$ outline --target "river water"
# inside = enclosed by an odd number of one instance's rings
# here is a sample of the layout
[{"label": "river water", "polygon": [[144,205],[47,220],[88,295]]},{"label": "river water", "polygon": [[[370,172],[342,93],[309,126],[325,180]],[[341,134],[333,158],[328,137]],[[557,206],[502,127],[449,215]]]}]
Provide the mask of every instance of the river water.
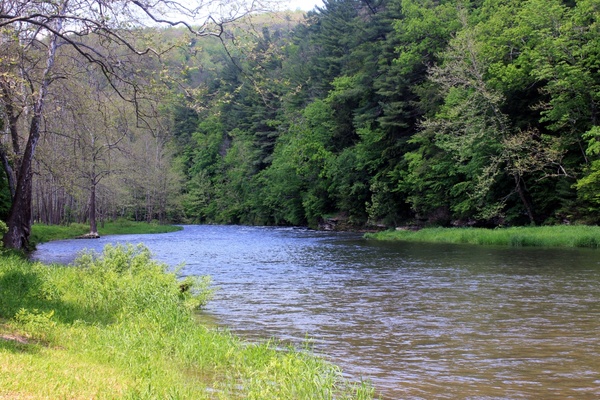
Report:
[{"label": "river water", "polygon": [[297,345],[308,339],[316,353],[341,366],[348,378],[370,380],[384,399],[600,399],[600,252],[591,250],[513,248],[376,242],[363,239],[359,234],[322,232],[303,229],[229,226],[186,226],[183,231],[168,234],[111,236],[92,241],[78,240],[58,241],[40,245],[33,257],[46,262],[68,263],[85,247],[100,250],[107,243],[144,243],[158,259],[173,266],[184,264],[181,275],[211,275],[218,290],[203,317],[250,340],[273,338]]}]

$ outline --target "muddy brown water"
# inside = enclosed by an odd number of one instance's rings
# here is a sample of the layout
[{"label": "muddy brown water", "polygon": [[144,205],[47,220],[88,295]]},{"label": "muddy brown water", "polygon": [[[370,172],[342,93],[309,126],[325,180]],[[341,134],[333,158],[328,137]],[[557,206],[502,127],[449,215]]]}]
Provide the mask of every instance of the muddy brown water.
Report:
[{"label": "muddy brown water", "polygon": [[322,232],[293,228],[222,226],[186,226],[183,231],[168,234],[111,236],[92,241],[72,240],[41,244],[33,257],[42,261],[69,263],[83,247],[101,249],[105,244],[118,242],[143,243],[152,250],[156,258],[173,266],[184,264],[181,275],[211,275],[218,291],[203,316],[251,341],[273,338],[299,346],[308,340],[314,351],[340,366],[351,380],[370,380],[384,399],[600,399],[600,250],[536,249],[376,242],[363,239],[359,234]]}]

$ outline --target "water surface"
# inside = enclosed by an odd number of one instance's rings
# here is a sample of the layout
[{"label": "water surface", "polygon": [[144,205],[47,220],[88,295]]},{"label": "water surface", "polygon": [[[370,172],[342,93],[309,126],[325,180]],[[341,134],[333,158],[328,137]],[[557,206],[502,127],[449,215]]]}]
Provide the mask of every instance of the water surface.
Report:
[{"label": "water surface", "polygon": [[112,236],[93,241],[73,240],[42,244],[33,257],[49,262],[70,262],[82,247],[102,248],[105,244],[118,242],[145,243],[158,259],[174,266],[184,263],[182,275],[211,275],[218,291],[206,312],[206,316],[250,340],[274,337],[285,342],[301,343],[308,337],[317,353],[341,366],[349,378],[371,380],[384,399],[600,399],[600,253],[591,250],[527,249],[449,245],[386,243],[365,240],[359,234],[318,232],[303,229],[225,226],[186,226],[184,230],[168,234]]}]

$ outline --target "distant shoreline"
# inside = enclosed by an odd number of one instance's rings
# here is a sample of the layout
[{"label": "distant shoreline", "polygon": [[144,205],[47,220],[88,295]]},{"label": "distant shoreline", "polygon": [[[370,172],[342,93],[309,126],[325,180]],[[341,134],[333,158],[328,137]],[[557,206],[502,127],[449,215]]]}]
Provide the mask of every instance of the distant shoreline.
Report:
[{"label": "distant shoreline", "polygon": [[600,248],[600,226],[570,225],[560,225],[558,226],[522,227],[498,228],[494,229],[476,228],[426,228],[418,230],[400,229],[365,234],[365,238],[386,241],[402,241],[440,243],[491,245],[515,247],[553,247],[576,248]]},{"label": "distant shoreline", "polygon": [[[98,227],[99,236],[123,234],[147,234],[166,233],[178,231],[184,229],[180,226],[165,224],[121,220],[106,222]],[[32,227],[31,243],[34,247],[37,244],[57,240],[80,238],[91,232],[88,224],[77,223],[73,223],[68,225],[57,225],[35,224]]]}]

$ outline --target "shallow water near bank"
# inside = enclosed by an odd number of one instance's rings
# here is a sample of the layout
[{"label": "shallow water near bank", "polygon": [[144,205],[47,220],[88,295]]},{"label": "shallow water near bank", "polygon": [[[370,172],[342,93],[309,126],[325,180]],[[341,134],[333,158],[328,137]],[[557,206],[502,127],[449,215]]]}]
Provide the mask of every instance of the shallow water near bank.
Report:
[{"label": "shallow water near bank", "polygon": [[482,399],[531,398],[556,399],[594,399],[600,396],[600,253],[596,250],[554,249],[515,249],[492,247],[379,242],[366,240],[354,233],[317,232],[305,229],[225,226],[186,226],[183,231],[165,234],[110,236],[95,240],[58,241],[39,245],[33,257],[42,261],[69,263],[83,247],[99,250],[107,243],[144,243],[159,259],[174,267],[183,263],[182,275],[211,275],[218,291],[205,312],[206,317],[250,340],[259,340],[271,337],[299,345],[308,337],[315,352],[341,366],[349,378],[371,380],[382,397],[391,399],[472,398]]}]

